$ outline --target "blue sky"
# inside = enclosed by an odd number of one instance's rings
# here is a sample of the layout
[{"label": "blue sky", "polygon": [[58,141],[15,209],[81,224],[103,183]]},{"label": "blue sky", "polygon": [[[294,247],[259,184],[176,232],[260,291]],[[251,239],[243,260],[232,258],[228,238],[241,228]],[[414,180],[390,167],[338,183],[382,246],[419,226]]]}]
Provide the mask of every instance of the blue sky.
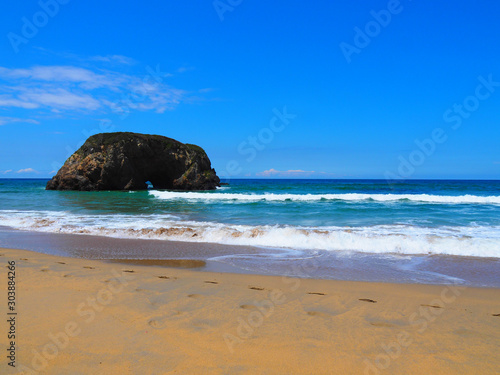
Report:
[{"label": "blue sky", "polygon": [[500,4],[496,1],[457,1],[450,3],[418,0],[354,2],[317,1],[313,3],[292,0],[266,1],[231,0],[203,1],[144,1],[43,0],[5,3],[0,16],[0,178],[49,177],[91,134],[103,131],[129,131],[159,134],[204,147],[219,175],[234,177],[361,178],[413,179],[418,178],[500,178],[500,77],[499,24]]}]

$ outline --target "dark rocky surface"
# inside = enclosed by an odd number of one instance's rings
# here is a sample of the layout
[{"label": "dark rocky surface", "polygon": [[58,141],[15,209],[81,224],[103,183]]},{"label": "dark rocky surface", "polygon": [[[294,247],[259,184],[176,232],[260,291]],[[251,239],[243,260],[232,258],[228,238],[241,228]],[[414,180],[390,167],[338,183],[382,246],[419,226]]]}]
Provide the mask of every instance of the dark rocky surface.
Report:
[{"label": "dark rocky surface", "polygon": [[151,182],[154,188],[159,189],[188,190],[212,190],[219,186],[220,181],[211,165],[209,158],[201,147],[189,144],[184,144],[173,139],[162,136],[125,132],[95,134],[88,138],[84,144],[69,158],[57,173],[46,185],[46,190],[74,190],[87,191],[110,190],[140,190],[147,189],[147,181]]}]

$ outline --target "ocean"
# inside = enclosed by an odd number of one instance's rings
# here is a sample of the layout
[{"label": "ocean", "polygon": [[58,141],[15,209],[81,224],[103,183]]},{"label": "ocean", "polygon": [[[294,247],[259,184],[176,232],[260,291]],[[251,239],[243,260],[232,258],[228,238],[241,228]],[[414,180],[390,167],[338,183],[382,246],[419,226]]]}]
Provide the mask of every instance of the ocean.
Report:
[{"label": "ocean", "polygon": [[[462,181],[426,180],[389,183],[383,180],[231,180],[228,185],[211,192],[182,192],[154,190],[126,192],[97,192],[45,191],[46,179],[15,180],[2,179],[0,183],[0,246],[11,245],[12,233],[43,233],[128,239],[155,240],[154,258],[172,258],[167,246],[170,242],[212,244],[211,249],[226,245],[223,255],[214,250],[202,256],[212,264],[225,264],[235,270],[260,273],[322,278],[401,282],[440,283],[461,283],[479,286],[500,286],[500,181]],[[93,258],[149,258],[153,255],[140,246],[137,251],[130,250],[124,255],[117,249],[91,252]],[[85,256],[50,240],[36,250],[51,253],[65,253],[75,256]],[[180,254],[192,258],[193,254]]]}]

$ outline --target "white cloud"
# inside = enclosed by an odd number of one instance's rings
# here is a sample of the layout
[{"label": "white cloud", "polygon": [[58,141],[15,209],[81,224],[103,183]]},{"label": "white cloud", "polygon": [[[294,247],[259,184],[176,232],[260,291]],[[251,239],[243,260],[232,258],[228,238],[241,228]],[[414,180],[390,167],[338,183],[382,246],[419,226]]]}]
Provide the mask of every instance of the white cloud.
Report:
[{"label": "white cloud", "polygon": [[42,107],[60,110],[82,109],[85,110],[95,110],[101,107],[101,103],[88,94],[80,93],[74,93],[66,89],[60,88],[52,88],[46,87],[41,89],[37,88],[28,89],[23,87],[19,89],[20,92],[18,98],[25,103],[29,103],[36,104],[38,108]]},{"label": "white cloud", "polygon": [[4,117],[0,116],[0,126],[3,125],[10,123],[22,123],[39,124],[39,122],[35,120],[31,119],[27,119],[10,117]]},{"label": "white cloud", "polygon": [[6,96],[4,96],[0,95],[0,107],[15,107],[27,109],[34,109],[39,107],[39,105],[35,103],[31,103],[21,100]]},{"label": "white cloud", "polygon": [[82,82],[95,81],[102,77],[99,75],[87,69],[69,66],[36,66],[29,69],[9,69],[0,67],[0,76],[9,79],[18,79],[27,78],[31,80],[35,80],[57,82],[67,81],[68,82]]},{"label": "white cloud", "polygon": [[265,177],[270,178],[268,177],[289,178],[306,178],[310,177],[321,178],[328,178],[339,177],[334,174],[326,172],[318,171],[309,171],[297,169],[298,170],[290,170],[282,171],[271,168],[271,169],[256,173],[255,175],[259,177]]},{"label": "white cloud", "polygon": [[[131,75],[103,69],[89,69],[76,66],[35,66],[27,69],[11,69],[0,66],[0,107],[12,107],[42,111],[46,110],[58,113],[63,111],[106,112],[112,111],[121,112],[127,112],[131,110],[162,112],[173,109],[182,102],[189,100],[187,91],[172,87],[166,84],[165,80],[170,74],[160,71],[157,65],[156,70],[150,69],[145,70],[143,75]],[[111,56],[95,56],[94,60],[109,61],[116,60],[126,64],[127,58],[123,56],[115,55]]]},{"label": "white cloud", "polygon": [[11,169],[10,169],[8,170],[6,170],[1,173],[6,174],[13,172],[12,171]]},{"label": "white cloud", "polygon": [[46,54],[69,60],[81,62],[101,62],[113,64],[132,65],[136,64],[138,62],[134,59],[126,56],[120,55],[111,55],[101,56],[99,55],[87,57],[81,56],[73,53],[67,52],[54,51],[46,48],[40,47],[33,47],[45,54]]},{"label": "white cloud", "polygon": [[293,170],[280,171],[272,168],[271,169],[263,171],[263,172],[256,173],[256,176],[267,177],[289,177],[306,176],[311,175],[315,173],[315,171]]},{"label": "white cloud", "polygon": [[194,70],[194,67],[181,67],[177,69],[178,74],[179,73],[183,73],[191,70]]},{"label": "white cloud", "polygon": [[115,63],[127,65],[133,65],[137,63],[134,59],[121,55],[108,55],[106,56],[93,56],[89,58],[88,59],[88,60],[93,61],[98,61],[111,63]]},{"label": "white cloud", "polygon": [[16,172],[17,173],[40,173],[32,168],[27,168],[25,169],[21,169]]},{"label": "white cloud", "polygon": [[211,92],[215,90],[214,88],[202,88],[204,89],[199,89],[198,92],[201,93],[207,93]]}]

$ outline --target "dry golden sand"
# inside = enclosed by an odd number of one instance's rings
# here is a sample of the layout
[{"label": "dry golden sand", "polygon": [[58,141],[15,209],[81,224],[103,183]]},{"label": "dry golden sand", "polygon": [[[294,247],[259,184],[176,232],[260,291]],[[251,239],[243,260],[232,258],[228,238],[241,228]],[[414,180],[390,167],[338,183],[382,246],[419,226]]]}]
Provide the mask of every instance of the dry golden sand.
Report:
[{"label": "dry golden sand", "polygon": [[[290,279],[278,277],[197,272],[191,270],[56,257],[20,250],[0,249],[1,259],[5,266],[8,260],[16,260],[17,304],[16,370],[9,368],[5,354],[7,346],[6,291],[2,303],[2,356],[0,360],[0,374],[17,374],[22,364],[41,374],[361,374],[500,374],[500,315],[500,290],[456,287]],[[7,289],[7,269],[3,267],[1,282]]]}]

